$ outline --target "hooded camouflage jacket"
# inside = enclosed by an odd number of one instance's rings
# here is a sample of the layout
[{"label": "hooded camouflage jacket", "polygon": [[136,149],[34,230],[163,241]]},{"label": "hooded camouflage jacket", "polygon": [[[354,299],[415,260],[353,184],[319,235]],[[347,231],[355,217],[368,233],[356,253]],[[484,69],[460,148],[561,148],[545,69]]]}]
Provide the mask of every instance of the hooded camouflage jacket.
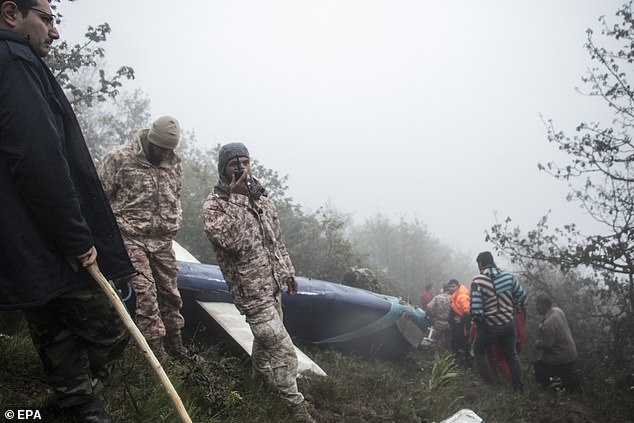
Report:
[{"label": "hooded camouflage jacket", "polygon": [[289,277],[294,277],[295,272],[281,234],[277,211],[273,203],[266,196],[262,187],[256,183],[252,202],[247,196],[233,193],[229,195],[227,183],[219,181],[204,203],[204,230],[213,247],[220,268],[226,281],[237,308],[242,314],[251,315],[278,302],[282,287]]},{"label": "hooded camouflage jacket", "polygon": [[169,161],[162,163],[158,166],[152,165],[147,159],[143,151],[141,139],[147,136],[148,129],[143,129],[135,134],[129,144],[116,147],[107,154],[99,168],[99,173],[106,195],[110,202],[122,232],[126,238],[145,243],[156,241],[167,243],[173,239],[182,225],[181,197],[183,174],[181,160],[175,152]]}]

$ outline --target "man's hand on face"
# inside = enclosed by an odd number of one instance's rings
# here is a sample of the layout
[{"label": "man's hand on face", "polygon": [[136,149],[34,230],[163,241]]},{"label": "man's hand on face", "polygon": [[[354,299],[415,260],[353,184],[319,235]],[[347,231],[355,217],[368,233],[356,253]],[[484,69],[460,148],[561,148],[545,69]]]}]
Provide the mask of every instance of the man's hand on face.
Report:
[{"label": "man's hand on face", "polygon": [[246,168],[240,177],[236,182],[235,175],[232,175],[231,181],[229,185],[230,192],[247,196],[249,193],[247,185],[247,181],[249,181],[250,176],[248,171]]}]

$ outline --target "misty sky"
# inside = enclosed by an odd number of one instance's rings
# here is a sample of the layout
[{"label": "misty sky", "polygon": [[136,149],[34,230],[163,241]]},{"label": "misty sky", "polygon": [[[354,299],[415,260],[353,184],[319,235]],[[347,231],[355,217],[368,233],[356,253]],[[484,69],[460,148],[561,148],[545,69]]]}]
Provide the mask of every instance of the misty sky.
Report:
[{"label": "misty sky", "polygon": [[564,158],[548,141],[540,114],[571,134],[582,120],[610,121],[601,102],[575,92],[591,62],[583,47],[588,27],[600,32],[598,18],[605,14],[611,21],[622,2],[612,0],[454,1],[354,0],[171,1],[80,0],[72,4],[62,3],[60,12],[66,17],[60,28],[62,38],[77,43],[88,26],[108,22],[113,30],[105,46],[110,67],[133,66],[137,79],[126,88],[139,88],[150,97],[153,117],[171,113],[180,120],[183,129],[194,130],[203,147],[241,140],[261,164],[289,177],[290,195],[309,212],[327,203],[352,216],[357,224],[380,212],[395,222],[401,217],[422,221],[434,236],[458,250],[473,253],[492,247],[484,243],[484,230],[508,215],[525,230],[534,227],[539,218],[551,209],[554,224],[576,222],[589,231],[595,229],[576,204],[564,201],[569,188],[538,170],[537,163]]}]

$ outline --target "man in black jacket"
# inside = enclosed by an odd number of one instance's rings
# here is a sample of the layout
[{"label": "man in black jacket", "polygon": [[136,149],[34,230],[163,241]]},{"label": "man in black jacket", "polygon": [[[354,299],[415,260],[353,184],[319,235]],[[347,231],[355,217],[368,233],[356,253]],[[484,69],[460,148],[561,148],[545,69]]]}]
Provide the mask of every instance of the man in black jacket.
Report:
[{"label": "man in black jacket", "polygon": [[96,261],[108,279],[126,278],[134,274],[115,220],[102,189],[76,117],[61,88],[41,58],[47,55],[53,41],[60,38],[48,0],[0,0],[0,193],[3,203],[0,214],[0,309],[23,309],[29,324],[32,338],[60,407],[70,408],[79,422],[112,422],[98,397],[109,363],[121,354],[130,338],[115,311],[85,268]]}]

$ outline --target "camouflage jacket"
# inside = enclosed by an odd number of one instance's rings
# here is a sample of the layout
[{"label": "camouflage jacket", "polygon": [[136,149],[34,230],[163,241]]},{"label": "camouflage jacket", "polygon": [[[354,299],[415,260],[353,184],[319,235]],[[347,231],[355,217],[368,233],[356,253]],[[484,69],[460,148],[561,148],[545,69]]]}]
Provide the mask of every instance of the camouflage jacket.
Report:
[{"label": "camouflage jacket", "polygon": [[99,175],[106,193],[123,234],[126,238],[145,244],[158,241],[162,245],[172,240],[182,225],[181,197],[183,174],[181,160],[176,153],[168,161],[156,166],[151,164],[146,158],[141,145],[141,138],[147,136],[147,129],[143,129],[135,134],[129,144],[116,147],[107,154],[99,168]]},{"label": "camouflage jacket", "polygon": [[445,330],[449,328],[449,324],[448,322],[450,311],[450,298],[449,294],[443,292],[433,297],[427,306],[426,316],[433,320],[434,328],[438,330]]},{"label": "camouflage jacket", "polygon": [[251,315],[278,302],[282,287],[289,277],[294,277],[295,271],[282,238],[277,211],[273,203],[266,196],[263,188],[257,184],[252,203],[247,196],[233,193],[229,195],[228,186],[224,183],[219,181],[204,203],[204,230],[213,247],[220,268],[226,281],[237,308],[242,314]]}]

